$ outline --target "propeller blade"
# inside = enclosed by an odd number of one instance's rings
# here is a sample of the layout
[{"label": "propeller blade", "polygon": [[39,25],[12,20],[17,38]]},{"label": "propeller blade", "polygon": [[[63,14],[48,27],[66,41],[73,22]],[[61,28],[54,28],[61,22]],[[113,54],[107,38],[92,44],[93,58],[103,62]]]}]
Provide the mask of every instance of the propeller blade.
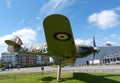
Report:
[{"label": "propeller blade", "polygon": [[93,35],[93,56],[92,65],[94,65],[94,61],[96,53],[97,53],[97,49],[98,49],[96,46],[95,37]]},{"label": "propeller blade", "polygon": [[93,35],[93,46],[96,47],[95,37]]},{"label": "propeller blade", "polygon": [[94,65],[95,53],[94,51],[93,56],[92,65]]}]

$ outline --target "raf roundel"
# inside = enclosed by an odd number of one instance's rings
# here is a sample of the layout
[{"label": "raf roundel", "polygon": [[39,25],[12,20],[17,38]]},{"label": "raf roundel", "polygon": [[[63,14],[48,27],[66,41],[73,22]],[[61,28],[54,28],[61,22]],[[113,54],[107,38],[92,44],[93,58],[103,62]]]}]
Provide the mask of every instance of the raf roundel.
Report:
[{"label": "raf roundel", "polygon": [[69,33],[63,32],[58,32],[54,34],[53,37],[58,40],[62,41],[66,41],[70,39],[71,39],[71,35]]}]

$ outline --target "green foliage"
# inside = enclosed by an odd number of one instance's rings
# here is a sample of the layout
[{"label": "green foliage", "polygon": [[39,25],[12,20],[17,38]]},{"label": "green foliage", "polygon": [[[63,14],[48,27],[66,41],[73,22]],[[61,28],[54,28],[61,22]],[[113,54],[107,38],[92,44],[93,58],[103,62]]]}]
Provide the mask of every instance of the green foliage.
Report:
[{"label": "green foliage", "polygon": [[3,66],[3,63],[1,61],[0,63],[0,68],[4,67]]}]

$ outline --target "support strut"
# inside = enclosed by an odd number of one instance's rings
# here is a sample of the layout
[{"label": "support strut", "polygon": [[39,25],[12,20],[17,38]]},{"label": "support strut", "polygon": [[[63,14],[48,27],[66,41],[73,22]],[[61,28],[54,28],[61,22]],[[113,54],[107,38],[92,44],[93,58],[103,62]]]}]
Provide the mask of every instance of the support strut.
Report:
[{"label": "support strut", "polygon": [[58,66],[57,75],[57,81],[60,81],[61,71],[61,61],[60,61]]}]

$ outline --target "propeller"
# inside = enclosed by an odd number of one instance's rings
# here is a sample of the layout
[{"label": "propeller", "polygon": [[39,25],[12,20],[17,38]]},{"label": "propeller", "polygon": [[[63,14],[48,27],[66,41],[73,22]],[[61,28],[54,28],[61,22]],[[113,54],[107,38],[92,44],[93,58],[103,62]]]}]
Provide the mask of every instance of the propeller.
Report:
[{"label": "propeller", "polygon": [[92,64],[94,64],[94,59],[97,52],[98,55],[99,49],[96,45],[95,38],[95,37],[93,35],[93,57]]}]

